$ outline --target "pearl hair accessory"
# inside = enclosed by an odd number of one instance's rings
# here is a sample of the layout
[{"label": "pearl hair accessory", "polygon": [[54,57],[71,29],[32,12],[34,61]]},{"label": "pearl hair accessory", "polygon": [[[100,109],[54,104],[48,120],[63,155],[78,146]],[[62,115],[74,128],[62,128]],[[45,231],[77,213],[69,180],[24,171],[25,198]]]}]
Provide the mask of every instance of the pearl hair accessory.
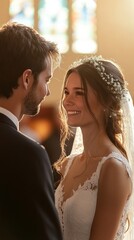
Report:
[{"label": "pearl hair accessory", "polygon": [[103,65],[103,61],[105,61],[106,60],[101,57],[103,56],[91,56],[93,57],[88,57],[80,60],[76,62],[74,62],[73,67],[77,67],[77,66],[82,64],[85,63],[92,65],[97,71],[101,78],[106,84],[107,85],[107,89],[114,95],[115,95],[115,98],[119,99],[124,95],[124,91],[126,91],[125,87],[120,83],[118,78],[116,78],[111,74],[106,73],[106,70],[104,66]]},{"label": "pearl hair accessory", "polygon": [[89,63],[95,68],[101,77],[102,79],[107,85],[108,90],[114,94],[116,98],[117,98],[123,94],[124,90],[124,88],[119,81],[119,79],[114,77],[112,74],[107,74],[104,66],[103,65],[103,61],[102,63],[103,58],[100,56],[93,56],[95,57],[90,57],[89,59]]}]

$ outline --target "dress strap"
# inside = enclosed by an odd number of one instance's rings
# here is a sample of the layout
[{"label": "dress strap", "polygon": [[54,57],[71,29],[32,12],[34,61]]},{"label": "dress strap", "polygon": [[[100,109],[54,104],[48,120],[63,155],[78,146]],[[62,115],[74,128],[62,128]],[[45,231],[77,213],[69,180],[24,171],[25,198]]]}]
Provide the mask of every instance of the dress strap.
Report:
[{"label": "dress strap", "polygon": [[103,157],[99,163],[97,168],[97,172],[100,172],[102,166],[105,162],[107,160],[111,158],[114,158],[123,163],[130,178],[132,179],[132,171],[129,163],[127,159],[121,154],[116,152],[113,152],[111,153],[107,156]]}]

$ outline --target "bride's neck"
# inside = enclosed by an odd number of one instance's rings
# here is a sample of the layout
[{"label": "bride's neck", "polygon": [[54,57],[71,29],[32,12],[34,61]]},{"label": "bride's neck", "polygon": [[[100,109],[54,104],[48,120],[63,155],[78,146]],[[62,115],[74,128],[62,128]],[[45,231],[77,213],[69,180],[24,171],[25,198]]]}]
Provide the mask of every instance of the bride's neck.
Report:
[{"label": "bride's neck", "polygon": [[109,138],[106,134],[105,132],[101,131],[91,135],[87,133],[85,135],[83,132],[83,140],[84,152],[89,156],[93,157],[97,157],[103,155],[103,153],[110,151],[114,146],[110,139]]}]

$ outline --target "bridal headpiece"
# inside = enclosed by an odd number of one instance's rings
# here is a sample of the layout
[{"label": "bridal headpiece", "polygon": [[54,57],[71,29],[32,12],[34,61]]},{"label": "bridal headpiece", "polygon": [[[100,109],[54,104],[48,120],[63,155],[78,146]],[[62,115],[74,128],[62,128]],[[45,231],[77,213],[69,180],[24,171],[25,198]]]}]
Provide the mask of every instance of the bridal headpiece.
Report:
[{"label": "bridal headpiece", "polygon": [[107,85],[107,89],[114,94],[117,99],[120,95],[122,95],[124,91],[124,90],[121,84],[117,78],[113,78],[115,77],[111,74],[107,74],[104,65],[103,67],[102,57],[100,56],[98,57],[91,57],[89,61],[92,66],[93,64],[93,66],[97,71],[101,77],[101,78]]},{"label": "bridal headpiece", "polygon": [[103,56],[93,56],[91,57],[87,57],[78,61],[73,63],[73,67],[76,67],[81,64],[86,63],[90,64],[94,69],[96,69],[102,80],[103,81],[104,81],[107,86],[107,89],[116,97],[114,98],[120,99],[124,94],[124,92],[126,89],[123,84],[122,85],[118,78],[116,78],[111,74],[107,73],[103,63],[103,61],[106,61],[101,57]]}]

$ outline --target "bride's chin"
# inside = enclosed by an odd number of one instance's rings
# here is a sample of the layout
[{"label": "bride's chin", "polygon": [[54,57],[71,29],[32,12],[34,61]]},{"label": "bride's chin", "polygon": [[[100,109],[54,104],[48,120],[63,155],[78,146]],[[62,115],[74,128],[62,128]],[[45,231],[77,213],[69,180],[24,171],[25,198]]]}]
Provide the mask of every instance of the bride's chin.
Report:
[{"label": "bride's chin", "polygon": [[71,127],[79,127],[79,125],[70,121],[68,121],[67,124]]}]

